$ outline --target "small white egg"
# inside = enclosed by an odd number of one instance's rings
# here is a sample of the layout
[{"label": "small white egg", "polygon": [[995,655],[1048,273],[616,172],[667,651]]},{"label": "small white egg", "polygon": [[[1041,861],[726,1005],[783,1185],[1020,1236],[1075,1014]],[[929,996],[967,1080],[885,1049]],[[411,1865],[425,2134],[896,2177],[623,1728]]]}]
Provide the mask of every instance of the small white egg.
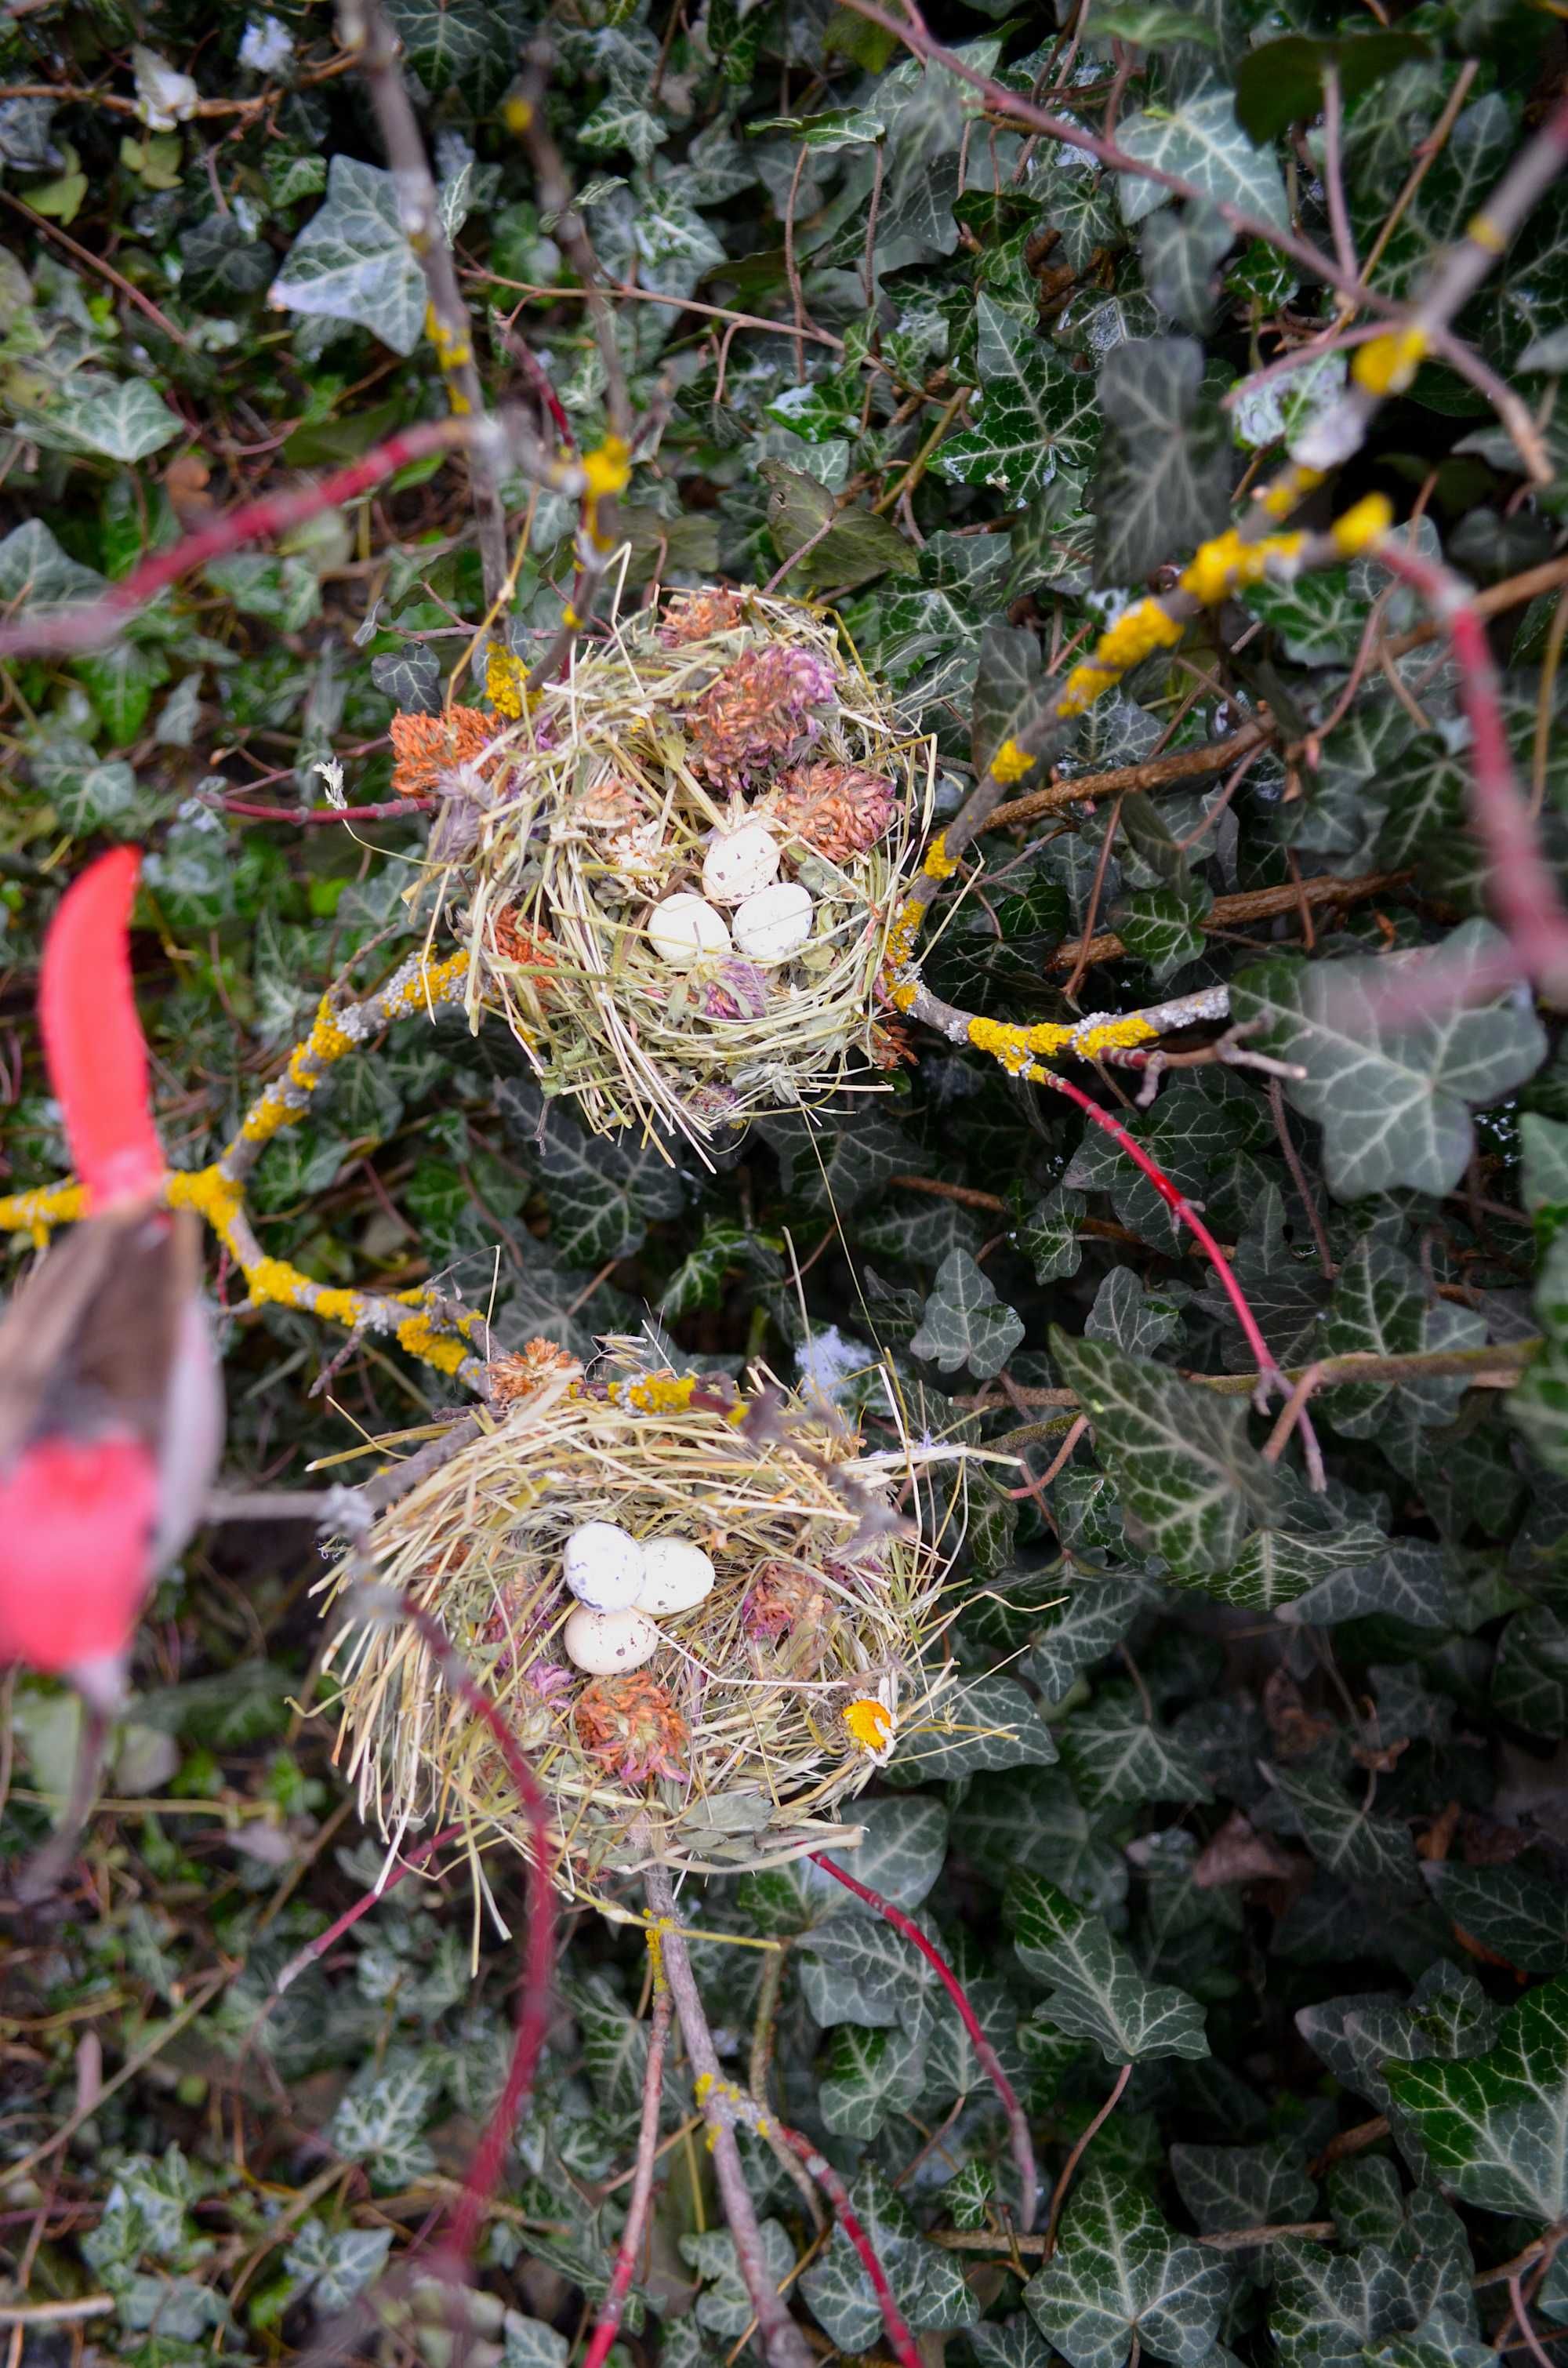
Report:
[{"label": "small white egg", "polygon": [[761,824],[750,822],[715,838],[709,846],[703,863],[702,880],[705,895],[720,904],[736,905],[766,889],[777,877],[780,859],[778,842]]},{"label": "small white egg", "polygon": [[642,1545],[616,1524],[594,1520],[576,1529],[566,1541],[562,1561],[567,1586],[582,1603],[597,1612],[619,1612],[635,1604],[643,1583],[644,1551]]},{"label": "small white egg", "polygon": [[705,1551],[686,1541],[667,1538],[648,1541],[643,1547],[643,1580],[634,1609],[653,1618],[665,1617],[688,1611],[707,1597],[715,1584],[714,1565]]},{"label": "small white egg", "polygon": [[576,1667],[594,1676],[609,1676],[633,1669],[652,1658],[660,1642],[659,1631],[649,1618],[631,1609],[603,1613],[581,1605],[567,1618],[562,1638],[567,1656]]},{"label": "small white egg", "polygon": [[672,968],[691,969],[706,958],[721,956],[732,951],[730,930],[722,916],[702,897],[691,893],[680,893],[667,898],[654,907],[647,926],[648,938],[659,958]]},{"label": "small white egg", "polygon": [[749,960],[761,964],[780,963],[791,958],[810,939],[812,923],[812,901],[807,890],[796,882],[780,882],[767,888],[742,904],[734,916],[734,938],[737,950]]}]

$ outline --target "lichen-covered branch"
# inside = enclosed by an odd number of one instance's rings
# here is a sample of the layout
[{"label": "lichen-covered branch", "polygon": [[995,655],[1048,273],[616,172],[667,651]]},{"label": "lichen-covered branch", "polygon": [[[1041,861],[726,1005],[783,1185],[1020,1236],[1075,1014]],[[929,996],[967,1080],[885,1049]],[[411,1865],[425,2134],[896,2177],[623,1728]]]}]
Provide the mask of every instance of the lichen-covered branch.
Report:
[{"label": "lichen-covered branch", "polygon": [[[335,1008],[324,998],[309,1035],[291,1052],[282,1075],[263,1091],[218,1159],[198,1171],[170,1170],[164,1180],[166,1206],[195,1209],[210,1224],[244,1277],[252,1307],[270,1304],[298,1308],[355,1331],[389,1333],[408,1354],[479,1392],[485,1386],[483,1316],[425,1285],[391,1296],[319,1282],[290,1263],[267,1256],[257,1240],[244,1202],[244,1183],[268,1141],[304,1117],[332,1066],[400,1019],[461,1005],[470,958],[463,951],[439,962],[411,957],[374,996]],[[27,1232],[40,1247],[54,1225],[76,1221],[85,1212],[82,1189],[68,1179],[52,1187],[0,1197],[0,1231]]]}]

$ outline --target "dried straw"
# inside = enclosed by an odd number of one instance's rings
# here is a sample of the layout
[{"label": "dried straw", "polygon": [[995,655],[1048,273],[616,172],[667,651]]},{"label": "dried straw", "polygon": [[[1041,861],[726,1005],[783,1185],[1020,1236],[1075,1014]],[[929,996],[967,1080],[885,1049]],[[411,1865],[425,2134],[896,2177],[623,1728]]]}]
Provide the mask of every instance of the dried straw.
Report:
[{"label": "dried straw", "polygon": [[[449,803],[432,834],[429,860],[475,950],[468,1008],[503,1014],[548,1094],[571,1094],[592,1129],[683,1137],[700,1151],[765,1108],[810,1107],[843,1087],[882,1090],[875,1071],[893,1058],[878,1016],[876,987],[912,848],[930,816],[934,744],[900,730],[887,695],[861,668],[830,615],[792,601],[748,593],[687,596],[660,619],[642,611],[574,648],[566,678],[544,689],[484,757],[442,783]],[[722,959],[690,973],[669,969],[647,939],[649,913],[669,893],[699,889],[706,841],[760,810],[782,840],[783,876],[807,886],[815,903],[813,937],[797,958],[773,968]],[[882,801],[876,843],[834,856],[779,822],[778,786],[802,762],[875,777]],[[744,743],[744,700],[723,708],[726,687],[767,650],[789,650],[807,677],[830,686],[792,736],[786,725]]]},{"label": "dried straw", "polygon": [[[602,1875],[653,1861],[713,1873],[759,1868],[846,1839],[833,1812],[868,1782],[878,1762],[843,1719],[851,1700],[880,1700],[902,1732],[927,1718],[943,1685],[925,1661],[949,1612],[945,1581],[962,1528],[966,1451],[909,1444],[871,1454],[831,1406],[806,1407],[759,1375],[750,1402],[709,1378],[638,1372],[633,1344],[615,1343],[602,1377],[585,1381],[570,1364],[544,1376],[494,1425],[378,1520],[366,1549],[377,1579],[435,1613],[516,1729],[555,1809],[562,1887],[591,1898]],[[498,1842],[524,1852],[528,1837],[508,1775],[487,1733],[443,1687],[422,1642],[407,1624],[366,1617],[353,1592],[364,1557],[324,1581],[327,1611],[346,1615],[325,1658],[342,1689],[339,1742],[364,1815],[396,1851],[409,1830],[435,1820],[465,1827],[477,1884],[487,1894],[480,1853]],[[660,1623],[664,1641],[644,1671],[671,1702],[682,1733],[678,1772],[631,1782],[587,1755],[574,1713],[587,1683],[560,1653],[559,1634],[573,1603],[561,1574],[565,1538],[586,1520],[614,1520],[642,1540],[675,1535],[703,1545],[716,1565],[716,1588],[696,1610]]]}]

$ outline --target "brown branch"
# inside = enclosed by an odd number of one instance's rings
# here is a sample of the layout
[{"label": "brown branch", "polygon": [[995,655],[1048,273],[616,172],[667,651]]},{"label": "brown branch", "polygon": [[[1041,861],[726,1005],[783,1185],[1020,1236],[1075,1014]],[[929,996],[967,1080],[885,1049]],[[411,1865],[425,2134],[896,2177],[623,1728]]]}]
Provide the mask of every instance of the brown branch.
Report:
[{"label": "brown branch", "polygon": [[34,209],[11,192],[0,188],[0,200],[24,219],[33,229],[58,244],[85,268],[101,277],[146,316],[171,341],[187,352],[193,350],[191,341],[145,293],[116,269],[114,266],[81,245],[61,227],[36,212]]},{"label": "brown branch", "polygon": [[[1359,1351],[1316,1361],[1316,1365],[1283,1370],[1280,1378],[1292,1384],[1315,1371],[1320,1387],[1340,1383],[1396,1383],[1437,1377],[1460,1378],[1472,1387],[1511,1388],[1545,1344],[1539,1336],[1468,1349],[1447,1349],[1385,1355]],[[1221,1395],[1249,1396],[1256,1386],[1256,1376],[1245,1373],[1207,1373],[1176,1369],[1178,1378]],[[1068,1410],[1079,1406],[1078,1394],[1065,1388],[1018,1389],[1018,1403],[1029,1407]],[[1055,1434],[1060,1426],[1026,1425],[990,1443],[998,1450],[1017,1449]],[[979,1410],[994,1403],[977,1396],[955,1398],[954,1404],[964,1411]]]},{"label": "brown branch", "polygon": [[1219,773],[1241,757],[1269,743],[1275,732],[1272,718],[1265,718],[1221,740],[1199,748],[1187,749],[1133,765],[1053,783],[997,806],[992,814],[987,827],[996,829],[1069,810],[1079,803],[1130,793],[1145,792]]},{"label": "brown branch", "polygon": [[[1199,925],[1206,935],[1295,912],[1303,905],[1335,906],[1351,904],[1407,884],[1415,875],[1408,871],[1373,874],[1345,880],[1324,875],[1301,882],[1218,897]],[[1114,932],[1104,932],[1081,944],[1059,947],[1047,967],[1058,971],[1075,963],[1084,966],[1122,959],[1127,951],[1123,939]]]},{"label": "brown branch", "polygon": [[[340,0],[340,38],[346,51],[357,57],[381,133],[392,179],[400,222],[423,273],[428,301],[427,333],[438,359],[452,415],[479,422],[485,416],[484,396],[474,358],[472,322],[459,283],[421,131],[398,63],[398,46],[380,0]],[[509,575],[506,518],[493,454],[482,437],[470,448],[470,466],[486,605],[499,601]]]},{"label": "brown branch", "polygon": [[735,2249],[737,2270],[748,2295],[768,2368],[812,2368],[812,2356],[801,2332],[782,2302],[767,2268],[755,2206],[746,2182],[734,2133],[719,2100],[722,2083],[712,2035],[676,1915],[674,1896],[666,1869],[653,1864],[643,1875],[648,1901],[655,1916],[664,1971],[672,1993],[708,2124],[716,2180]]},{"label": "brown branch", "polygon": [[1053,2254],[1061,2218],[1074,2173],[1087,2147],[1119,2102],[1131,2078],[1132,2065],[1130,2060],[1120,2067],[1109,2095],[1075,2143],[1053,2188],[1049,2216],[1041,2248],[1043,2259],[1049,2262]]}]

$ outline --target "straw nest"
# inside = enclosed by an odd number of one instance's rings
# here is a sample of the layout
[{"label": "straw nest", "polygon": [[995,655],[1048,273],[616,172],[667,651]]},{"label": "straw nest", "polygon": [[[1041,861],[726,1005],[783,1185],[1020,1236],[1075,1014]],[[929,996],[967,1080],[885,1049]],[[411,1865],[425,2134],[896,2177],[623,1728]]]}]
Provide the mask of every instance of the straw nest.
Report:
[{"label": "straw nest", "polygon": [[[846,1838],[834,1812],[860,1790],[900,1739],[926,1720],[942,1684],[924,1660],[945,1621],[944,1583],[960,1537],[964,1452],[905,1445],[872,1454],[832,1407],[809,1408],[758,1374],[749,1401],[722,1380],[638,1371],[633,1343],[612,1343],[593,1381],[547,1342],[493,1368],[506,1406],[496,1423],[377,1520],[362,1554],[323,1582],[328,1612],[343,1616],[325,1661],[341,1688],[339,1744],[364,1816],[395,1850],[415,1830],[455,1823],[465,1830],[477,1886],[486,1894],[483,1855],[497,1843],[527,1853],[528,1831],[494,1737],[447,1687],[410,1622],[365,1615],[353,1591],[369,1557],[376,1582],[433,1611],[511,1724],[551,1804],[561,1886],[590,1898],[605,1874],[653,1861],[712,1873],[755,1869]],[[658,1651],[630,1675],[597,1680],[566,1665],[560,1636],[574,1602],[562,1576],[565,1539],[587,1520],[614,1520],[640,1541],[678,1537],[704,1547],[717,1571],[713,1591],[693,1610],[661,1622]],[[952,1493],[937,1496],[938,1464]]]},{"label": "straw nest", "polygon": [[[755,1110],[810,1106],[858,1076],[863,1089],[908,1054],[896,1021],[878,1006],[877,984],[913,843],[929,814],[933,746],[899,729],[887,696],[863,671],[825,613],[758,593],[702,592],[620,621],[603,640],[578,643],[562,681],[528,694],[517,659],[492,652],[489,695],[507,727],[472,709],[429,720],[458,759],[430,776],[443,801],[428,848],[460,928],[475,950],[469,1006],[503,1015],[549,1094],[569,1094],[593,1130],[676,1133],[700,1149],[723,1138]],[[703,869],[715,841],[759,823],[778,849],[776,884],[810,896],[810,937],[784,959],[748,952],[739,901],[717,900],[724,934],[691,967],[673,967],[650,929],[657,908],[677,894],[712,896]]]}]

